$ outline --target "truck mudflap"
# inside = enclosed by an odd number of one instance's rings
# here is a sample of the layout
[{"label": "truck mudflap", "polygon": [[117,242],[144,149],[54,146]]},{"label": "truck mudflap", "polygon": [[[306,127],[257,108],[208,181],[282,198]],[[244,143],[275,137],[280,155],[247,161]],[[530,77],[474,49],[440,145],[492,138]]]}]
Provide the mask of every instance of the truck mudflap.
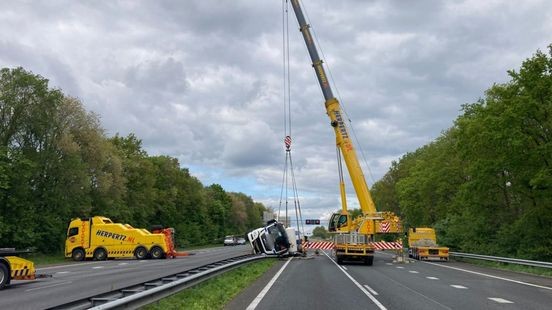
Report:
[{"label": "truck mudflap", "polygon": [[36,279],[36,272],[34,267],[34,263],[25,259],[19,257],[13,256],[4,257],[9,261],[11,272],[11,278],[14,280],[32,280]]}]

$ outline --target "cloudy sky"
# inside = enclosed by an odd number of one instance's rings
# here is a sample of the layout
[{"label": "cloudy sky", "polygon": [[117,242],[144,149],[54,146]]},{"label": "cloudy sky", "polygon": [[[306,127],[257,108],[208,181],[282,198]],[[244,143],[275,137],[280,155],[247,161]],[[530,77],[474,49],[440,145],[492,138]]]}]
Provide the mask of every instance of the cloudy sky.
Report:
[{"label": "cloudy sky", "polygon": [[[98,114],[108,135],[136,133],[150,155],[169,155],[175,157],[206,185],[217,183],[229,191],[243,192],[277,210],[279,206],[285,155],[283,143],[284,125],[282,26],[282,0],[92,1],[45,1],[0,1],[0,67],[23,67],[49,79],[52,85],[81,100],[88,110]],[[438,137],[459,116],[461,104],[477,101],[492,84],[508,81],[506,70],[519,68],[522,61],[552,42],[552,2],[545,0],[506,1],[490,0],[442,1],[302,0],[331,70],[339,97],[350,117],[368,166],[363,166],[369,185],[383,176],[393,161]],[[291,7],[289,23],[290,31],[291,107],[294,169],[303,215],[307,218],[323,218],[340,207],[334,136],[324,109],[323,100]],[[355,196],[349,185],[349,203],[355,207]]]}]

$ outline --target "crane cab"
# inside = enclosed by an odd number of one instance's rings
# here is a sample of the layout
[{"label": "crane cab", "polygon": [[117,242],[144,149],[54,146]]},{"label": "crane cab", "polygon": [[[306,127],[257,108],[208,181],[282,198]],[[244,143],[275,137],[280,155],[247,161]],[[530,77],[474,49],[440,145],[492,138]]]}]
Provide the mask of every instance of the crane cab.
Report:
[{"label": "crane cab", "polygon": [[331,232],[341,231],[343,227],[347,227],[347,224],[349,219],[349,215],[340,213],[333,213],[329,221],[328,227],[328,231]]}]

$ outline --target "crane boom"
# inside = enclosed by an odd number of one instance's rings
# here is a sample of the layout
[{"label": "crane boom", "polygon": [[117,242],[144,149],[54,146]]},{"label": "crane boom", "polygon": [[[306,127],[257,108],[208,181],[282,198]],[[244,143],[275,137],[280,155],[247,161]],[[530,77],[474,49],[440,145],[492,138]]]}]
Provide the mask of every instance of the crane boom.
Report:
[{"label": "crane boom", "polygon": [[330,118],[330,123],[334,130],[336,138],[336,144],[342,154],[360,205],[363,214],[367,215],[376,213],[377,211],[371,196],[362,170],[345,123],[341,107],[338,100],[334,96],[324,68],[323,62],[320,58],[310,30],[300,5],[299,0],[291,0],[292,5],[311,59],[313,67],[325,99],[325,105],[327,113]]}]

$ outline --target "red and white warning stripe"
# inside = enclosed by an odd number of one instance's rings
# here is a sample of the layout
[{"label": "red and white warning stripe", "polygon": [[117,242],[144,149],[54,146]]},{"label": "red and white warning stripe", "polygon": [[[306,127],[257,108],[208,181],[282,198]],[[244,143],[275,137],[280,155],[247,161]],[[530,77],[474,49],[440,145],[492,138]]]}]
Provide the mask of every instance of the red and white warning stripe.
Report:
[{"label": "red and white warning stripe", "polygon": [[305,248],[310,249],[322,249],[324,250],[333,249],[334,245],[333,242],[329,241],[321,241],[313,242],[309,241],[305,246]]},{"label": "red and white warning stripe", "polygon": [[403,247],[401,243],[397,242],[387,242],[384,241],[380,242],[373,242],[370,244],[374,245],[375,249],[378,250],[385,250],[402,249]]}]

